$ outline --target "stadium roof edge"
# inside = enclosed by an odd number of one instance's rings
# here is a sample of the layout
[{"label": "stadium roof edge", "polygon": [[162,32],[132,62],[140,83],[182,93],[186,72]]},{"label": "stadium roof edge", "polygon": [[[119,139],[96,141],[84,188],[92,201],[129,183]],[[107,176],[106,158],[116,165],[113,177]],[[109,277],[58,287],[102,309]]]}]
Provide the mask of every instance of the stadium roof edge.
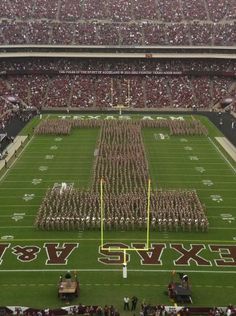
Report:
[{"label": "stadium roof edge", "polygon": [[10,58],[128,58],[133,59],[137,58],[162,59],[216,59],[236,59],[236,54],[221,54],[191,53],[187,54],[169,53],[150,54],[147,57],[147,54],[135,53],[89,53],[72,53],[60,52],[62,53],[54,52],[24,52],[4,53],[0,52],[0,59],[5,58],[9,59]]},{"label": "stadium roof edge", "polygon": [[200,50],[204,49],[208,49],[212,50],[219,49],[223,50],[227,49],[231,50],[232,49],[236,50],[236,45],[234,46],[189,46],[161,45],[163,46],[155,45],[136,46],[128,45],[113,45],[108,46],[104,45],[0,45],[0,49],[25,48],[49,48],[78,49],[103,49],[101,50],[108,49],[122,50],[137,49],[149,50],[158,49],[171,49],[169,50],[178,49],[189,49],[187,50],[196,49]]},{"label": "stadium roof edge", "polygon": [[225,47],[219,46],[212,47],[208,46],[166,46],[80,46],[36,45],[14,45],[12,46],[9,45],[5,46],[0,46],[0,58],[34,57],[60,57],[77,58],[75,57],[84,58],[88,57],[91,58],[209,58],[236,59],[236,46]]}]

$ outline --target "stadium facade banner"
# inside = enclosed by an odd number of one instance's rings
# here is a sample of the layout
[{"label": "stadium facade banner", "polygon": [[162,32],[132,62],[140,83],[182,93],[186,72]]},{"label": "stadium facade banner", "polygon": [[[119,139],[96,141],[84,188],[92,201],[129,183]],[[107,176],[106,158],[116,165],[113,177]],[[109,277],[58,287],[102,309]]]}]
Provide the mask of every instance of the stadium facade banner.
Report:
[{"label": "stadium facade banner", "polygon": [[166,71],[144,70],[87,70],[54,70],[46,69],[44,70],[12,70],[0,71],[0,76],[13,75],[51,75],[49,76],[58,75],[109,75],[113,76],[118,75],[130,75],[163,76],[183,76],[181,75],[190,76],[208,76],[229,77],[236,78],[236,72],[210,71]]}]

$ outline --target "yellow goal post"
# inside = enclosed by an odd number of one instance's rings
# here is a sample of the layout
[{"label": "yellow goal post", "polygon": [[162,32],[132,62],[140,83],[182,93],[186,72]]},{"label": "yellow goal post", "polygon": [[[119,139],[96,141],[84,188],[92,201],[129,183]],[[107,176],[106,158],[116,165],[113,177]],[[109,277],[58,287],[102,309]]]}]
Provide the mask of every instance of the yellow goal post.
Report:
[{"label": "yellow goal post", "polygon": [[129,108],[129,105],[119,104],[111,107],[114,109],[118,109],[119,110],[119,114],[121,117],[122,113],[122,110],[125,109]]},{"label": "yellow goal post", "polygon": [[101,226],[100,245],[100,249],[102,250],[117,251],[123,251],[124,253],[124,260],[126,260],[126,252],[129,251],[147,251],[151,248],[149,247],[150,239],[150,206],[151,186],[151,181],[149,178],[148,182],[147,201],[147,223],[146,238],[146,242],[145,240],[146,247],[142,248],[135,248],[109,247],[104,247],[104,217],[105,219],[104,212],[104,201],[103,197],[104,193],[103,186],[105,182],[104,179],[101,179],[100,184],[100,208]]}]

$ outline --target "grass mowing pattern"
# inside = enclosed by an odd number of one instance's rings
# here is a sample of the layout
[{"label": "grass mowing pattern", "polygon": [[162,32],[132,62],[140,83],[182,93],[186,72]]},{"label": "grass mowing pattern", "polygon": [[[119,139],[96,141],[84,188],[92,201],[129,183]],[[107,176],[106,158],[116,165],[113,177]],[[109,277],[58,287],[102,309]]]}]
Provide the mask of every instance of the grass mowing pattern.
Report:
[{"label": "grass mowing pattern", "polygon": [[[214,261],[220,255],[209,251],[208,244],[235,244],[236,230],[235,221],[222,220],[221,214],[229,213],[236,218],[236,178],[233,170],[217,151],[207,137],[172,137],[168,140],[157,140],[153,135],[167,131],[143,129],[143,138],[149,162],[149,169],[154,185],[157,184],[159,188],[196,188],[202,202],[206,204],[211,229],[208,234],[190,233],[151,233],[151,242],[166,243],[167,247],[163,253],[162,260],[163,265],[153,266],[140,266],[140,258],[135,252],[130,255],[131,261],[128,265],[128,280],[122,279],[120,266],[104,266],[96,260],[103,255],[98,255],[99,236],[98,232],[46,232],[36,231],[33,227],[34,218],[46,190],[56,182],[73,182],[76,187],[89,187],[94,156],[99,129],[74,129],[70,137],[63,137],[61,141],[55,141],[56,137],[46,136],[34,137],[19,158],[0,183],[0,236],[13,235],[14,240],[4,254],[0,268],[1,278],[0,285],[2,289],[0,296],[1,305],[20,305],[40,307],[53,307],[65,304],[57,299],[56,286],[61,270],[78,269],[81,286],[81,297],[72,303],[82,302],[86,304],[113,304],[121,310],[123,296],[136,294],[140,299],[146,298],[146,302],[172,304],[163,293],[170,277],[170,272],[165,270],[195,271],[189,273],[193,289],[194,305],[224,305],[235,302],[235,267],[222,268],[215,266]],[[212,262],[212,267],[198,267],[193,263],[188,267],[175,267],[172,262],[180,256],[168,247],[170,243],[183,243],[187,247],[192,243],[206,244],[206,248],[200,254]],[[49,241],[62,243],[67,241],[80,243],[78,250],[72,253],[66,266],[45,266],[46,254],[42,244]],[[27,263],[18,261],[11,248],[17,245],[35,245],[42,247],[36,260]],[[132,242],[144,240],[143,232],[108,232],[105,237],[110,241],[121,241],[128,244]],[[199,118],[208,126],[212,141],[219,133],[206,118]],[[11,217],[15,213],[25,213],[22,219],[16,221]],[[28,201],[22,200],[25,194],[34,194],[34,198]],[[213,201],[210,195],[220,195],[224,201]],[[214,184],[210,186],[203,183],[203,180],[211,180]],[[32,184],[32,179],[43,179],[39,184]],[[36,121],[24,130],[29,133]],[[47,155],[54,155],[53,160],[45,159]],[[190,160],[189,156],[197,156],[199,160]],[[44,172],[38,169],[43,166],[49,167]],[[199,172],[196,167],[205,168],[204,173]],[[28,270],[51,270],[32,272]],[[183,149],[190,146],[193,150]],[[58,145],[58,149],[50,149]],[[2,240],[2,244],[10,242]],[[180,140],[186,138],[187,142]],[[221,273],[223,271],[231,273]]]}]

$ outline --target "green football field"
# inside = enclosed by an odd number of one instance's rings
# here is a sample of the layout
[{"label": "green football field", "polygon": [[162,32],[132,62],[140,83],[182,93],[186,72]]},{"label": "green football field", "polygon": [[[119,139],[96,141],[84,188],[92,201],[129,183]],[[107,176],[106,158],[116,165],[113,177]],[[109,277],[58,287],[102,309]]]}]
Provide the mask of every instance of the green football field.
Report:
[{"label": "green football field", "polygon": [[[192,289],[193,306],[225,306],[236,301],[236,165],[215,139],[220,133],[207,118],[200,116],[183,116],[184,119],[199,119],[208,127],[209,133],[208,137],[190,136],[178,137],[169,135],[167,130],[148,128],[141,130],[149,165],[149,171],[153,188],[171,189],[180,188],[196,189],[201,202],[205,204],[210,225],[208,232],[150,232],[151,250],[147,252],[129,251],[128,279],[122,279],[122,265],[116,263],[117,256],[122,258],[122,252],[115,255],[112,251],[108,252],[99,251],[100,235],[99,231],[39,231],[34,226],[35,217],[47,189],[52,187],[55,183],[73,183],[74,187],[90,188],[95,151],[99,133],[99,128],[73,129],[71,136],[32,136],[9,169],[1,171],[0,177],[0,306],[8,306],[55,307],[66,305],[57,298],[57,287],[59,276],[69,270],[78,272],[80,283],[80,296],[72,304],[113,304],[121,311],[123,304],[123,297],[135,295],[146,303],[172,305],[165,292],[173,271],[188,273]],[[105,232],[104,238],[106,243],[135,247],[134,243],[145,243],[146,237],[145,231],[126,232]],[[53,246],[55,256],[60,257],[66,244],[72,244],[72,250],[65,259],[57,264],[48,249]],[[39,119],[35,117],[21,133],[21,135],[32,134],[32,128],[38,124]],[[143,119],[137,115],[134,119]],[[159,115],[153,115],[154,120]]]}]

